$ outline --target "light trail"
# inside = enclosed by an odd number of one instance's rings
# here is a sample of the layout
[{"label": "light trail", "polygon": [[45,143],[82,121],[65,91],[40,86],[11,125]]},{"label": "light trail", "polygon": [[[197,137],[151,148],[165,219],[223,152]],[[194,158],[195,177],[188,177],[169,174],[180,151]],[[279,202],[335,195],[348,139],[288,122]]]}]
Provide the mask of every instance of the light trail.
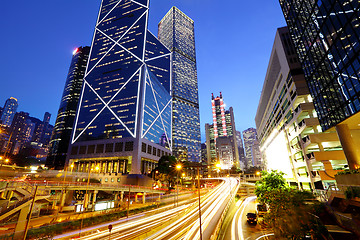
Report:
[{"label": "light trail", "polygon": [[[244,238],[242,226],[242,221],[244,212],[246,208],[247,203],[248,204],[255,199],[256,199],[255,195],[254,197],[250,197],[246,198],[244,202],[242,202],[234,217],[232,221],[231,230],[231,239],[234,240],[241,239],[239,240],[244,240]],[[239,215],[240,213],[240,217]]]},{"label": "light trail", "polygon": [[[201,198],[201,209],[202,227],[203,233],[208,232],[212,233],[215,229],[207,229],[212,225],[216,226],[226,206],[229,201],[233,196],[232,191],[238,187],[238,181],[234,178],[224,178],[222,183],[217,186],[213,191]],[[200,235],[199,226],[198,209],[198,205],[196,202],[189,211],[183,216],[179,218],[169,225],[146,239],[147,240],[174,239],[194,240],[199,239]]]},{"label": "light trail", "polygon": [[271,234],[266,234],[259,237],[254,240],[260,240],[260,239],[265,237],[274,235],[274,233],[269,233]]}]

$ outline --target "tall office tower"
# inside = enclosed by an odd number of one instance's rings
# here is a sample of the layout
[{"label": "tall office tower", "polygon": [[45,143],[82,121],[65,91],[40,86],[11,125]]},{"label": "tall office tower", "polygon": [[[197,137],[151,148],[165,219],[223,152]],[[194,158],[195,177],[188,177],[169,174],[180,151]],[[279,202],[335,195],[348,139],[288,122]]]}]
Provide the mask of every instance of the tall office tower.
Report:
[{"label": "tall office tower", "polygon": [[208,165],[215,165],[217,161],[216,150],[216,145],[215,141],[213,124],[205,124],[206,142],[207,161]]},{"label": "tall office tower", "polygon": [[34,123],[29,119],[27,119],[26,124],[26,142],[30,142],[32,140],[35,129],[35,123]]},{"label": "tall office tower", "polygon": [[337,136],[335,130],[329,131],[323,134],[318,119],[306,81],[287,27],[284,27],[277,30],[269,63],[255,119],[261,151],[264,161],[269,169],[275,169],[280,170],[286,174],[285,177],[291,184],[308,189],[322,188],[334,183],[334,179],[335,169],[341,169],[347,164]]},{"label": "tall office tower", "polygon": [[1,123],[3,126],[10,127],[12,123],[14,117],[18,106],[17,99],[12,97],[8,99],[7,99],[4,106],[1,117]]},{"label": "tall office tower", "polygon": [[49,112],[45,112],[43,120],[43,130],[41,135],[41,139],[40,142],[42,143],[46,143],[46,139],[48,139],[49,126],[50,118],[51,118],[51,114]]},{"label": "tall office tower", "polygon": [[248,128],[242,132],[243,136],[244,143],[245,157],[245,166],[247,169],[253,166],[254,166],[252,152],[252,148],[253,144],[257,139],[257,133],[256,129],[252,128]]},{"label": "tall office tower", "polygon": [[264,166],[262,159],[260,148],[260,145],[258,140],[255,140],[252,145],[251,148],[252,161],[255,167],[259,167],[263,168]]},{"label": "tall office tower", "polygon": [[[171,154],[171,116],[172,108],[171,85],[171,52],[147,29],[149,9],[149,0],[140,0],[136,1],[126,0],[103,0],[101,6],[96,25],[88,63],[86,70],[70,146],[67,156],[67,160],[70,165],[74,164],[75,171],[89,172],[96,165],[100,167],[99,172],[114,175],[130,172],[136,174],[147,173],[153,169],[161,156]],[[104,181],[108,180],[107,176]]]},{"label": "tall office tower", "polygon": [[198,91],[197,71],[195,47],[194,21],[187,16],[176,7],[172,7],[160,22],[158,26],[158,38],[167,48],[171,50],[173,58],[172,72],[173,110],[172,124],[173,144],[173,154],[177,157],[186,150],[188,161],[200,161],[201,146],[200,125]]},{"label": "tall office tower", "polygon": [[241,133],[240,131],[236,131],[236,139],[238,148],[239,158],[240,167],[242,170],[245,166],[245,155],[243,142]]},{"label": "tall office tower", "polygon": [[89,57],[90,47],[86,46],[84,47],[80,47],[74,50],[63,92],[55,124],[53,133],[51,137],[49,151],[46,162],[46,166],[50,168],[60,169],[64,168],[72,131],[75,119],[76,111],[80,96],[87,63]]},{"label": "tall office tower", "polygon": [[[225,106],[223,99],[221,91],[219,96],[215,98],[213,93],[211,103],[212,103],[213,123],[212,125],[206,124],[206,134],[208,153],[208,162],[213,165],[220,160],[220,163],[224,165],[224,168],[231,168],[234,163],[239,168],[239,156],[236,135],[235,121],[234,120],[233,108],[231,107],[226,111]],[[225,152],[221,152],[217,150],[225,148],[221,145],[231,146],[232,157],[223,157]],[[223,138],[219,144],[217,140]]]},{"label": "tall office tower", "polygon": [[9,146],[6,147],[8,153],[16,154],[20,152],[21,147],[25,144],[27,139],[26,136],[27,125],[26,122],[29,116],[29,113],[20,111],[22,112],[17,112],[14,117],[10,128],[10,137]]},{"label": "tall office tower", "polygon": [[290,31],[293,42],[300,61],[305,74],[306,81],[313,99],[318,118],[323,130],[331,130],[334,126],[338,134],[350,168],[353,169],[360,168],[360,150],[356,147],[360,145],[359,125],[360,119],[360,84],[359,80],[360,74],[360,44],[359,40],[360,26],[360,1],[342,0],[327,1],[323,0],[315,1],[309,1],[279,0]]},{"label": "tall office tower", "polygon": [[[49,123],[51,116],[51,114],[47,112],[45,112],[43,119],[43,121],[39,121],[39,119],[37,119],[33,122],[36,123],[36,126],[34,134],[32,141],[35,142],[43,144],[46,144],[45,138],[49,131]],[[32,118],[30,119],[34,119],[36,118]]]},{"label": "tall office tower", "polygon": [[207,163],[207,148],[206,143],[202,143],[201,146],[201,162]]}]

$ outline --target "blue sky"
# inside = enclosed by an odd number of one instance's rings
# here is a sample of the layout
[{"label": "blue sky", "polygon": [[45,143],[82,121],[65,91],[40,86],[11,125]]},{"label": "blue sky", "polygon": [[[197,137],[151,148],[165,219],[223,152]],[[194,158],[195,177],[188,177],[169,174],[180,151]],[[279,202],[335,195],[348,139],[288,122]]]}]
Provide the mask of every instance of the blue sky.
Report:
[{"label": "blue sky", "polygon": [[[211,92],[217,95],[222,91],[226,106],[234,108],[236,128],[241,131],[249,127],[255,127],[254,119],[271,51],[276,29],[285,25],[284,18],[277,0],[240,1],[236,0],[219,1],[211,0],[151,0],[149,29],[157,36],[157,24],[172,6],[176,6],[195,21],[195,27],[201,122],[202,141],[205,141],[204,124],[212,121],[211,108]],[[51,123],[54,124],[73,51],[76,47],[90,45],[101,0],[39,0],[35,1],[18,0],[1,2],[0,28],[2,32],[0,40],[1,51],[0,66],[0,107],[8,97],[14,97],[18,99],[19,105],[18,111],[27,111],[32,116],[42,119],[44,112],[49,111],[52,115]]]}]

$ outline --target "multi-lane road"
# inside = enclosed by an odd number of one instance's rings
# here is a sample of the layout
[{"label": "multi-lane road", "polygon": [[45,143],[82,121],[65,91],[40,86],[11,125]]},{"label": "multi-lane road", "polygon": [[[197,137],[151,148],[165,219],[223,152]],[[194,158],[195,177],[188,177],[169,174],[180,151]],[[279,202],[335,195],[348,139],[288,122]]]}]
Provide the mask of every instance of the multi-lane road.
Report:
[{"label": "multi-lane road", "polygon": [[[187,239],[191,240],[200,239],[199,208],[197,198],[195,195],[194,198],[180,203],[178,207],[168,208],[164,208],[162,212],[157,211],[149,212],[145,214],[141,214],[134,216],[130,219],[121,219],[116,222],[111,223],[113,226],[111,233],[103,225],[91,228],[91,234],[84,235],[80,239],[84,240],[101,239],[145,239],[149,240],[162,239]],[[215,236],[215,231],[218,227],[219,220],[223,217],[224,210],[233,199],[238,186],[238,180],[234,178],[224,178],[222,182],[210,192],[201,197],[201,232],[204,239],[210,239]],[[70,239],[73,237],[78,237],[78,234],[74,233],[55,237],[55,239]]]}]

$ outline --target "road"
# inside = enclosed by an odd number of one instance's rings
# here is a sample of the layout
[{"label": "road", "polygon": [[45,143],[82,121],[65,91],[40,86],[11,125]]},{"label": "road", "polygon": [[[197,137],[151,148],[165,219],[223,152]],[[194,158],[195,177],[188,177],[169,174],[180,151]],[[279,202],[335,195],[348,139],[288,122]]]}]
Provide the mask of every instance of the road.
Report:
[{"label": "road", "polygon": [[[201,231],[203,239],[209,239],[214,232],[221,217],[230,199],[233,195],[234,190],[238,188],[238,180],[234,178],[224,178],[222,183],[213,191],[202,198],[201,203]],[[145,240],[170,239],[174,239],[195,240],[200,239],[200,223],[199,218],[198,205],[194,204],[185,214],[152,235]]]},{"label": "road", "polygon": [[256,202],[255,204],[256,197],[255,196],[251,197],[247,197],[244,201],[238,201],[236,205],[238,208],[230,225],[228,229],[224,239],[239,240],[260,240],[273,239],[271,233],[271,232],[262,230],[259,224],[253,225],[247,223],[247,219],[246,215],[249,211],[255,213],[256,207]]},{"label": "road", "polygon": [[[125,218],[112,223],[113,227],[110,235],[106,226],[98,226],[91,229],[93,233],[86,236],[82,236],[80,240],[105,239],[109,237],[113,240],[116,239],[149,239],[189,239],[194,240],[200,238],[199,224],[198,201],[194,203],[186,203],[175,208],[165,210],[161,212],[149,212],[133,217],[127,221]],[[212,191],[201,197],[202,231],[204,236],[203,239],[208,239],[213,233],[222,214],[234,192],[238,185],[238,180],[234,178],[224,178],[222,182]],[[59,236],[55,239],[69,239],[69,235],[65,236]]]}]

